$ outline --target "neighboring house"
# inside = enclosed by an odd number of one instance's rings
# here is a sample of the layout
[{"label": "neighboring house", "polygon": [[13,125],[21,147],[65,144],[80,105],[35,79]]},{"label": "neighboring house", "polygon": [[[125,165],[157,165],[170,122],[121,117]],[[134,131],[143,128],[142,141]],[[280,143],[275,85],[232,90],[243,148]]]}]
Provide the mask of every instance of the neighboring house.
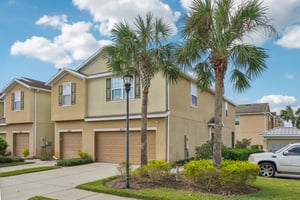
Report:
[{"label": "neighboring house", "polygon": [[280,121],[275,112],[270,112],[269,103],[257,103],[255,104],[244,104],[236,106],[235,126],[236,136],[236,140],[241,140],[244,138],[251,139],[251,145],[263,145],[263,139],[260,134],[265,131],[271,129],[275,127],[280,126]]},{"label": "neighboring house", "polygon": [[51,115],[51,100],[50,102],[51,94],[51,87],[48,86],[43,82],[27,78],[20,78],[12,80],[1,92],[0,103],[0,136],[6,139],[8,143],[8,150],[12,155],[21,156],[24,149],[28,149],[30,153],[28,157],[38,157],[47,154],[53,155],[54,143],[54,124],[51,120],[50,113]]},{"label": "neighboring house", "polygon": [[[62,69],[46,83],[52,87],[51,102],[51,113],[52,119],[55,123],[55,156],[61,159],[66,158],[78,157],[78,150],[87,152],[95,161],[120,163],[125,160],[125,128],[126,104],[122,77],[108,71],[106,64],[99,56],[99,51],[75,70],[67,69]],[[149,92],[148,109],[148,159],[162,159],[171,162],[185,158],[189,156],[194,156],[194,149],[209,140],[213,134],[213,124],[207,122],[214,116],[214,95],[212,91],[203,92],[198,88],[192,78],[186,75],[176,84],[169,84],[162,75],[158,74],[153,78]],[[130,93],[129,109],[130,115],[130,139],[129,143],[130,149],[130,163],[140,163],[141,91],[140,78],[134,77]],[[224,145],[231,146],[234,135],[234,127],[235,105],[224,99],[223,139]]]},{"label": "neighboring house", "polygon": [[263,147],[264,151],[269,151],[274,152],[288,144],[300,142],[300,129],[298,129],[294,127],[277,127],[270,130],[264,131],[261,135],[263,138]]}]

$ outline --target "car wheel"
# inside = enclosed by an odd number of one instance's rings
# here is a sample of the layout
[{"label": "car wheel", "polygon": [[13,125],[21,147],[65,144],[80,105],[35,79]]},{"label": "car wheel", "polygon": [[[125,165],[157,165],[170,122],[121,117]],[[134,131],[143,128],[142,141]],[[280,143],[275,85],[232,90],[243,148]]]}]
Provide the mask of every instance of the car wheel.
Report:
[{"label": "car wheel", "polygon": [[273,177],[275,174],[276,170],[274,164],[273,164],[269,162],[263,162],[259,164],[260,168],[260,175],[262,176],[269,177]]}]

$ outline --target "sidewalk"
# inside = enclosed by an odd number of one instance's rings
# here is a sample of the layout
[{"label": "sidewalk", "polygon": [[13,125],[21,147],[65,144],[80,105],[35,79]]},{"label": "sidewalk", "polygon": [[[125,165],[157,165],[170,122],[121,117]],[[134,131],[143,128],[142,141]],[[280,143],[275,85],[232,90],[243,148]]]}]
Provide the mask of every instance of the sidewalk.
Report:
[{"label": "sidewalk", "polygon": [[[26,200],[31,197],[36,196],[42,196],[62,200],[102,200],[130,200],[130,198],[116,196],[99,193],[76,189],[74,187],[80,184],[104,178],[115,175],[118,173],[116,169],[117,164],[103,163],[95,163],[71,167],[65,167],[58,169],[26,174],[16,176],[4,177],[0,179],[1,196],[0,200]],[[49,161],[31,160],[36,163],[26,165],[10,167],[0,168],[0,171],[7,171],[42,166],[50,166],[55,165],[56,161]]]}]

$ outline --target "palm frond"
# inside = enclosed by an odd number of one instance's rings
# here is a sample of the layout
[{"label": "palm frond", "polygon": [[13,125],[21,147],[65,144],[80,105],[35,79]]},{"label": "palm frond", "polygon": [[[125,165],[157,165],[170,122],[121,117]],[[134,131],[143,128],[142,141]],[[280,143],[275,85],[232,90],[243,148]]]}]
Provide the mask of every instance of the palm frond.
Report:
[{"label": "palm frond", "polygon": [[214,73],[211,66],[209,62],[202,62],[194,66],[194,70],[197,76],[197,84],[204,90],[208,90],[213,84],[215,80],[214,75]]},{"label": "palm frond", "polygon": [[241,93],[247,89],[251,87],[250,82],[250,81],[249,77],[239,70],[238,69],[234,69],[231,73],[230,80],[231,84],[232,84],[234,89],[238,92]]}]

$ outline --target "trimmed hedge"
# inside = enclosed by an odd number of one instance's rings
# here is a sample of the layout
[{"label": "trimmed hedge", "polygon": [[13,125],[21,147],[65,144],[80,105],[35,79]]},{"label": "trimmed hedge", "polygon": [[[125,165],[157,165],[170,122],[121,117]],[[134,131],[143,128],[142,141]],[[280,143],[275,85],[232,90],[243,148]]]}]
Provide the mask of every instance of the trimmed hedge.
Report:
[{"label": "trimmed hedge", "polygon": [[242,148],[244,149],[239,149],[233,148],[235,149],[229,148],[226,149],[224,149],[223,153],[222,151],[223,158],[229,160],[233,160],[237,161],[238,160],[243,161],[247,161],[250,154],[262,152],[264,151],[257,149],[248,149]]},{"label": "trimmed hedge", "polygon": [[74,158],[59,160],[57,163],[58,166],[73,166],[85,164],[92,163],[93,161],[90,157],[87,157],[83,158]]},{"label": "trimmed hedge", "polygon": [[19,157],[13,156],[1,156],[0,154],[0,163],[5,163],[20,162],[24,162],[24,159]]},{"label": "trimmed hedge", "polygon": [[171,174],[171,165],[165,161],[159,160],[151,160],[145,165],[136,169],[134,173],[140,177],[142,178],[144,177],[148,177],[153,181],[158,181],[170,176]]}]

